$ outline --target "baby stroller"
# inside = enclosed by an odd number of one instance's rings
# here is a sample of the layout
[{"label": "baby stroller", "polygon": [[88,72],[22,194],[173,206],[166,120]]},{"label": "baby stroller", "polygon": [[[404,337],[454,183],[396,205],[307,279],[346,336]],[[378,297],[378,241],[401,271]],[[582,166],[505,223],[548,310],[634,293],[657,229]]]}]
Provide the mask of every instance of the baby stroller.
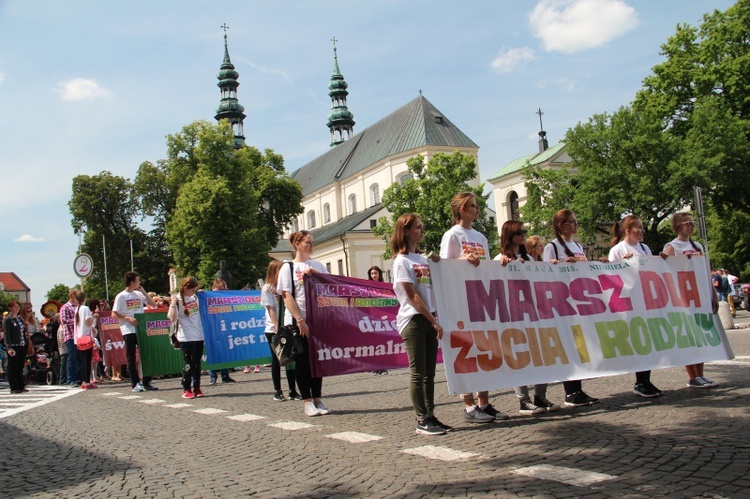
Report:
[{"label": "baby stroller", "polygon": [[26,358],[26,383],[33,381],[40,383],[45,383],[52,386],[56,381],[53,366],[54,353],[52,349],[51,341],[48,335],[42,332],[31,333],[31,342],[34,347],[34,355]]}]

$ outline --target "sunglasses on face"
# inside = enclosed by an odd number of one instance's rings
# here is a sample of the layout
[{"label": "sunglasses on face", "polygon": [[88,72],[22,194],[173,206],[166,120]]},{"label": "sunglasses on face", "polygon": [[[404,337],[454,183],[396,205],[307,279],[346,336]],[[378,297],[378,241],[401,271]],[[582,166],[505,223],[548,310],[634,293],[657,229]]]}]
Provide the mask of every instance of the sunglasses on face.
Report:
[{"label": "sunglasses on face", "polygon": [[573,221],[567,222],[567,221],[562,224],[566,225],[575,226],[580,226],[580,223],[577,221]]},{"label": "sunglasses on face", "polygon": [[514,236],[524,236],[527,234],[527,230],[523,229],[522,229],[514,232]]},{"label": "sunglasses on face", "polygon": [[693,221],[686,221],[688,222],[684,222],[681,224],[679,225],[687,225],[691,227],[695,227],[696,223]]}]

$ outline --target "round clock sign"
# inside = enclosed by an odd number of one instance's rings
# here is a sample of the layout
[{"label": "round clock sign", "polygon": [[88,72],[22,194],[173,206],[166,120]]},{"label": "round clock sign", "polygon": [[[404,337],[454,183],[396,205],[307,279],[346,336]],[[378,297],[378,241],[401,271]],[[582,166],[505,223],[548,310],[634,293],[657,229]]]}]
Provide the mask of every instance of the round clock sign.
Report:
[{"label": "round clock sign", "polygon": [[93,268],[93,261],[90,255],[83,253],[77,255],[74,261],[74,271],[76,275],[80,278],[84,279],[91,275]]}]

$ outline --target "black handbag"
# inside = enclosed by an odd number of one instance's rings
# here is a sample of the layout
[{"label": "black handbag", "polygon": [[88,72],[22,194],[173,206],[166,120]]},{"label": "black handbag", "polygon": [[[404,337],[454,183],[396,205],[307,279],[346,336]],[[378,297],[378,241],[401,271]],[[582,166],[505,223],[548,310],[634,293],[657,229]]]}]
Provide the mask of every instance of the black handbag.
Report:
[{"label": "black handbag", "polygon": [[[283,326],[279,327],[270,345],[278,359],[281,366],[285,366],[294,361],[296,355],[303,353],[304,349],[298,327],[293,316],[291,325]],[[285,310],[283,300],[280,296],[279,301],[279,318],[283,317]],[[294,275],[293,263],[289,262],[292,278]],[[292,281],[292,296],[295,297],[295,285]]]}]

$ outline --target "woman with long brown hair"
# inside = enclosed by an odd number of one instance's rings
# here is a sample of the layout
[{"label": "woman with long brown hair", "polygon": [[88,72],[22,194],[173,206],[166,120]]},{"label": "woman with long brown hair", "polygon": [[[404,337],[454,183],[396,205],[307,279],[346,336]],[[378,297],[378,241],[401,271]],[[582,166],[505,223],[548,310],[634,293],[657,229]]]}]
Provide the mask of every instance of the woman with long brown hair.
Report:
[{"label": "woman with long brown hair", "polygon": [[[552,220],[552,227],[556,238],[546,245],[543,255],[543,260],[555,264],[562,262],[569,263],[588,260],[581,245],[572,238],[578,231],[579,223],[575,215],[571,210],[563,209],[555,213]],[[562,382],[566,393],[564,404],[573,407],[591,405],[600,401],[596,398],[591,397],[583,391],[581,380],[571,380]]]},{"label": "woman with long brown hair", "polygon": [[[683,255],[689,258],[695,255],[700,256],[704,255],[703,247],[697,242],[692,240],[692,235],[695,229],[695,222],[691,213],[687,212],[682,212],[673,214],[671,221],[671,226],[677,237],[665,245],[663,251],[664,255],[668,256]],[[695,388],[709,388],[717,386],[719,384],[704,376],[704,363],[697,363],[685,366],[689,378],[687,384],[688,387]],[[718,310],[718,298],[713,290],[713,284],[712,287],[711,298],[714,311]]]},{"label": "woman with long brown hair", "polygon": [[314,248],[313,235],[309,231],[303,230],[290,234],[289,241],[293,249],[294,257],[291,265],[285,263],[281,268],[276,286],[277,292],[281,294],[286,308],[284,316],[284,325],[296,324],[299,329],[303,347],[303,351],[295,357],[295,370],[297,384],[304,402],[306,416],[311,416],[327,415],[330,411],[321,401],[322,391],[322,377],[312,377],[310,367],[308,338],[312,333],[306,321],[306,301],[303,276],[307,274],[319,273],[328,273],[325,267],[322,263],[311,258]]},{"label": "woman with long brown hair", "polygon": [[[409,392],[417,418],[416,433],[428,435],[439,435],[453,429],[440,422],[434,415],[434,382],[438,345],[438,340],[443,336],[443,329],[437,319],[432,293],[432,284],[428,260],[419,253],[419,244],[423,241],[425,232],[423,224],[418,215],[411,213],[401,215],[396,222],[391,240],[392,253],[396,255],[393,263],[394,289],[399,305],[399,309],[396,321],[398,330],[405,344],[409,361],[410,379]],[[433,257],[433,261],[439,261],[440,257]]]},{"label": "woman with long brown hair", "polygon": [[[265,281],[261,291],[261,303],[265,308],[265,334],[271,353],[271,367],[272,381],[274,389],[274,395],[273,400],[278,401],[285,401],[281,386],[281,366],[278,358],[273,350],[272,343],[274,337],[278,329],[279,321],[279,296],[276,291],[276,286],[282,265],[281,261],[274,259],[268,265]],[[296,392],[295,373],[295,369],[285,369],[289,390],[289,400],[300,400],[303,398]]]},{"label": "woman with long brown hair", "polygon": [[[475,195],[470,192],[464,192],[456,195],[452,198],[450,206],[453,218],[453,226],[442,236],[440,251],[440,258],[466,260],[474,266],[478,266],[482,260],[490,260],[490,253],[487,239],[483,234],[472,227],[473,222],[480,216],[480,207],[477,203]],[[463,393],[464,405],[464,421],[472,423],[484,423],[491,422],[497,419],[508,419],[507,415],[497,410],[490,404],[488,391],[479,391],[475,400],[474,393]]]},{"label": "woman with long brown hair", "polygon": [[[643,224],[640,218],[633,214],[625,216],[621,221],[615,223],[613,227],[613,237],[611,241],[611,248],[608,255],[608,261],[615,261],[625,259],[629,259],[635,256],[653,256],[652,252],[648,246],[643,243],[644,229]],[[646,371],[636,372],[636,381],[633,388],[633,393],[642,397],[651,398],[656,397],[661,395],[662,391],[652,384],[650,378],[650,370]]]},{"label": "woman with long brown hair", "polygon": [[[513,261],[525,262],[533,259],[528,251],[526,243],[526,231],[522,222],[513,220],[509,220],[504,223],[501,229],[501,252],[494,258],[504,266]],[[515,387],[515,392],[519,402],[519,413],[523,415],[533,415],[560,410],[560,406],[549,401],[546,397],[548,383],[534,385],[534,401],[530,399],[528,385]]]},{"label": "woman with long brown hair", "polygon": [[167,316],[173,323],[178,320],[178,329],[177,336],[183,356],[183,367],[182,379],[183,393],[182,397],[188,399],[203,397],[204,395],[200,388],[201,374],[201,362],[204,346],[204,336],[200,314],[199,302],[196,294],[199,288],[199,281],[194,277],[189,276],[184,278],[181,282],[178,293],[172,298]]}]

